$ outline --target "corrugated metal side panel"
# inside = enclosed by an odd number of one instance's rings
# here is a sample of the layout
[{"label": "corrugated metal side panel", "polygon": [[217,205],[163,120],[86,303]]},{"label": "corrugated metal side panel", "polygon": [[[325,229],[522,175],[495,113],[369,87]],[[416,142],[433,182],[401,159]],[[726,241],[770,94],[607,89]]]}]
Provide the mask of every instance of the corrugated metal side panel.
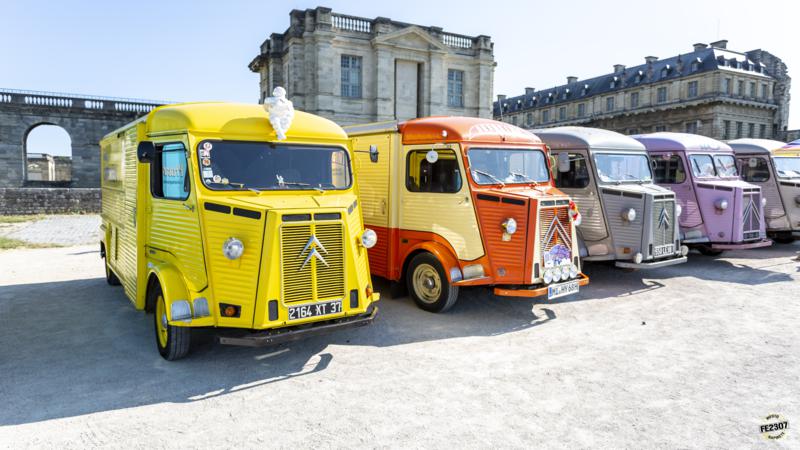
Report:
[{"label": "corrugated metal side panel", "polygon": [[[632,249],[631,254],[640,251],[643,230],[644,208],[644,198],[639,199],[612,194],[605,194],[604,192],[603,197],[607,218],[614,242],[616,253],[620,256],[625,255],[621,252],[622,247],[628,247]],[[634,208],[636,211],[636,219],[632,222],[623,221],[621,214],[626,208]]]},{"label": "corrugated metal side panel", "polygon": [[581,223],[579,229],[585,241],[599,241],[605,239],[607,235],[606,225],[603,216],[600,202],[598,195],[590,195],[586,190],[569,190],[561,189],[571,197],[576,204],[581,215]]},{"label": "corrugated metal side panel", "polygon": [[[358,257],[358,253],[351,259],[356,263],[356,274],[369,274],[369,269],[372,269],[373,259],[373,250],[380,246],[385,249],[384,254],[376,256],[375,260],[384,261],[384,268],[388,258],[388,244],[389,238],[387,229],[381,228],[381,232],[375,230],[378,237],[378,242],[375,247],[369,249],[367,258]],[[358,208],[351,213],[347,213],[347,228],[345,231],[345,236],[350,236],[350,239],[358,239],[362,226]],[[343,248],[349,247],[350,244],[345,241]],[[377,275],[386,277],[386,275],[376,272]]]},{"label": "corrugated metal side panel", "polygon": [[314,299],[312,271],[314,265],[312,260],[304,266],[302,265],[309,251],[303,251],[312,233],[311,224],[307,225],[285,225],[281,227],[281,271],[284,302],[309,301]]},{"label": "corrugated metal side panel", "polygon": [[[218,302],[227,302],[244,305],[254,305],[256,301],[257,284],[259,276],[259,266],[261,261],[265,214],[258,220],[235,215],[203,210],[201,208],[205,229],[205,237],[208,249],[208,263],[212,289]],[[222,251],[224,242],[231,237],[236,237],[242,241],[245,250],[239,259],[232,261],[225,257]],[[269,262],[269,258],[264,258],[265,263]]]},{"label": "corrugated metal side panel", "polygon": [[318,223],[315,226],[315,235],[323,245],[326,251],[322,251],[327,266],[319,261],[315,261],[316,278],[316,296],[318,300],[323,300],[333,298],[343,298],[345,289],[344,270],[344,260],[343,227],[341,223],[326,224]]},{"label": "corrugated metal side panel", "polygon": [[124,190],[123,207],[121,213],[121,226],[119,232],[119,256],[118,261],[119,273],[126,274],[120,278],[128,296],[136,300],[137,288],[137,225],[135,221],[138,182],[137,175],[138,161],[136,152],[137,148],[137,128],[133,126],[125,131],[121,142],[124,161],[124,176],[123,180]]},{"label": "corrugated metal side panel", "polygon": [[[365,224],[388,227],[388,210],[390,173],[389,169],[391,152],[390,148],[391,138],[388,134],[362,136],[353,139],[353,144],[356,174],[359,191],[359,197]],[[378,162],[374,163],[370,161],[369,149],[371,145],[376,145],[379,152]]]},{"label": "corrugated metal side panel", "polygon": [[785,212],[778,188],[772,179],[765,183],[753,183],[761,187],[762,194],[767,200],[767,204],[764,208],[766,218],[771,219],[775,219],[784,216]]},{"label": "corrugated metal side panel", "polygon": [[[495,281],[505,283],[523,283],[525,274],[525,254],[526,244],[525,240],[528,233],[528,207],[527,202],[523,205],[512,205],[483,200],[477,200],[476,205],[486,248],[492,265]],[[502,224],[509,216],[517,221],[517,232],[511,236],[511,241],[502,241],[503,231]],[[504,268],[505,276],[499,276],[498,268]]]},{"label": "corrugated metal side panel", "polygon": [[205,261],[204,261],[202,241],[197,213],[192,213],[185,208],[184,202],[171,200],[152,201],[152,216],[149,243],[154,247],[166,250],[173,254],[183,275],[189,279],[198,289],[206,286]]}]

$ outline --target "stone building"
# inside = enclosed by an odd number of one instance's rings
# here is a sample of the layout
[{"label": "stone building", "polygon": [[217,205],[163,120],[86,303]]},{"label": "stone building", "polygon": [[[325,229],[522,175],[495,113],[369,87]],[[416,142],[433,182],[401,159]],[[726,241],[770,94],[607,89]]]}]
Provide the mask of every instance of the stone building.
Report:
[{"label": "stone building", "polygon": [[494,118],[527,128],[538,128],[571,125],[605,128],[627,134],[667,131],[696,133],[723,140],[744,137],[785,139],[788,124],[790,80],[786,65],[777,57],[764,50],[755,50],[742,53],[727,49],[727,41],[723,40],[709,44],[695,44],[691,52],[663,59],[648,55],[643,64],[632,67],[615,64],[612,73],[584,80],[569,76],[566,84],[541,91],[526,87],[525,94],[509,98],[500,94],[493,106]]},{"label": "stone building", "polygon": [[55,156],[44,153],[29,153],[27,155],[27,181],[57,182],[70,182],[72,177],[71,174],[72,161],[71,157],[65,156]]},{"label": "stone building", "polygon": [[373,19],[343,15],[322,6],[314,9],[290,11],[290,27],[283,33],[273,33],[261,46],[260,53],[249,65],[250,70],[260,74],[260,102],[277,86],[283,86],[297,109],[327,117],[342,125],[437,115],[458,115],[491,117],[494,62],[492,40],[487,36],[473,37],[450,33],[438,28],[403,23],[380,17]]}]

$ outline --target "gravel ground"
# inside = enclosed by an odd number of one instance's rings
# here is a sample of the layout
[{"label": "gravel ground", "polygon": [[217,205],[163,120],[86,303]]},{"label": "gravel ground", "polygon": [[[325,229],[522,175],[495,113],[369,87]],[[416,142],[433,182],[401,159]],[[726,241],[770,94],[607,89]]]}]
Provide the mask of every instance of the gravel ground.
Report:
[{"label": "gravel ground", "polygon": [[4,224],[0,229],[0,236],[6,237],[36,244],[45,244],[57,246],[70,246],[100,243],[100,232],[99,228],[101,221],[100,215],[51,215],[44,218],[30,222],[23,222],[11,224]]},{"label": "gravel ground", "polygon": [[[800,243],[746,252],[731,252],[717,259],[692,254],[687,264],[645,272],[624,272],[602,265],[586,267],[593,281],[577,297],[551,303],[494,298],[484,290],[467,290],[451,313],[436,316],[419,310],[407,299],[389,299],[386,285],[376,284],[385,293],[375,325],[272,348],[256,349],[220,346],[209,332],[195,332],[193,351],[187,359],[172,363],[161,360],[155,349],[151,317],[132,309],[120,288],[106,286],[96,247],[0,251],[0,448],[43,448],[279,447],[288,448],[370,447],[741,448],[800,448],[800,296],[798,262],[794,259]],[[771,413],[779,414],[791,424],[782,440],[766,441],[758,428]]]}]

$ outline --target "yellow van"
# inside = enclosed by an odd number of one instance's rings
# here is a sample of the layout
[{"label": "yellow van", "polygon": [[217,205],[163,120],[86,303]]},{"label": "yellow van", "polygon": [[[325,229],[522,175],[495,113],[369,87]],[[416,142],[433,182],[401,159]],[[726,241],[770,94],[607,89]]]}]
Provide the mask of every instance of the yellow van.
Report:
[{"label": "yellow van", "polygon": [[375,244],[376,234],[364,228],[346,133],[330,120],[297,111],[288,118],[286,130],[274,127],[269,112],[259,105],[220,103],[197,103],[162,106],[136,121],[105,136],[101,142],[102,196],[102,255],[109,284],[121,284],[136,308],[153,314],[157,348],[167,361],[183,357],[189,352],[191,327],[219,327],[221,343],[254,346],[274,344],[332,330],[367,325],[374,319],[379,295],[372,290],[366,250]]}]

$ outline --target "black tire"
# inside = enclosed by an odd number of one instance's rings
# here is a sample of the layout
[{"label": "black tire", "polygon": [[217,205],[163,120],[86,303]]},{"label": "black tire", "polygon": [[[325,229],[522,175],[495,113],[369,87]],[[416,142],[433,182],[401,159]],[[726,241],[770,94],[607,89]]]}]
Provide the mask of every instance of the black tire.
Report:
[{"label": "black tire", "polygon": [[[148,293],[148,303],[153,305],[154,315],[154,322],[155,340],[159,353],[165,360],[172,361],[180,359],[186,356],[190,350],[191,340],[191,328],[173,326],[166,323],[165,303],[163,299],[163,292],[160,284],[156,282],[152,286]],[[161,336],[162,331],[165,331],[163,339]],[[159,308],[159,300],[163,306]],[[159,326],[159,320],[162,324],[162,327]]]},{"label": "black tire", "polygon": [[780,234],[776,234],[772,239],[776,242],[782,244],[790,244],[794,242],[795,240],[791,233],[782,233]]},{"label": "black tire", "polygon": [[697,247],[697,248],[700,253],[707,256],[718,256],[722,254],[724,250],[715,250],[710,247],[711,246],[701,245]]},{"label": "black tire", "polygon": [[107,284],[113,286],[119,286],[121,283],[117,276],[110,267],[107,258],[104,258],[105,273]]},{"label": "black tire", "polygon": [[[414,300],[418,307],[426,311],[437,313],[446,311],[453,307],[458,297],[459,288],[449,284],[445,271],[436,257],[429,253],[420,253],[411,260],[405,275],[408,292]],[[428,289],[421,283],[430,282],[432,287]],[[438,273],[438,278],[432,273],[431,269]],[[426,273],[428,274],[427,280],[422,281]]]}]

